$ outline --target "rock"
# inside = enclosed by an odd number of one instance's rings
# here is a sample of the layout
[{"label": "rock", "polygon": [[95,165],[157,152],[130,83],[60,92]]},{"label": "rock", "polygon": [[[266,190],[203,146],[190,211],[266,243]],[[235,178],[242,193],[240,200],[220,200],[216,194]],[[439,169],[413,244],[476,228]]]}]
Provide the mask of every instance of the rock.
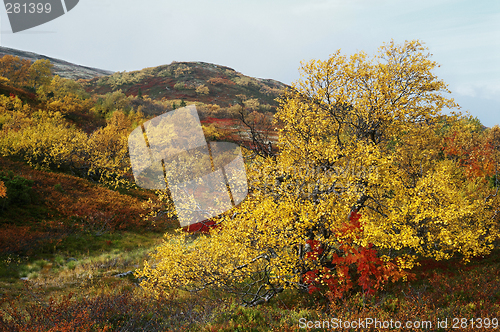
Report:
[{"label": "rock", "polygon": [[129,275],[133,274],[133,271],[128,271],[124,273],[120,273],[113,276],[116,277],[120,277],[118,278],[124,277],[128,275]]}]

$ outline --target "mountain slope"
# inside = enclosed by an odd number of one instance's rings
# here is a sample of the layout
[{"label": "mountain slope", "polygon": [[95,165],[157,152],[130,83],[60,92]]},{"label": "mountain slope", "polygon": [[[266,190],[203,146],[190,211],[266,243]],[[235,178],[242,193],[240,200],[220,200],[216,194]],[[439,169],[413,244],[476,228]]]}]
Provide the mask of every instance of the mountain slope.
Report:
[{"label": "mountain slope", "polygon": [[111,71],[88,67],[75,64],[62,60],[34,53],[0,46],[0,58],[7,54],[9,55],[16,56],[20,58],[29,60],[33,62],[40,59],[48,59],[54,65],[53,70],[53,74],[61,77],[75,80],[82,79],[90,79],[101,76],[114,74]]},{"label": "mountain slope", "polygon": [[147,95],[153,99],[183,99],[187,101],[198,101],[208,104],[215,104],[225,107],[236,104],[242,99],[258,99],[261,104],[267,104],[273,106],[277,105],[276,99],[288,85],[271,79],[260,79],[247,76],[227,67],[203,62],[172,62],[171,64],[148,68],[139,71],[125,72],[117,72],[111,75],[89,80],[85,85],[87,92],[102,94],[114,91],[120,90],[127,95]]},{"label": "mountain slope", "polygon": [[75,80],[84,79],[83,83],[87,92],[101,94],[120,90],[127,95],[147,95],[154,100],[169,99],[180,99],[188,101],[198,101],[207,104],[216,104],[222,107],[227,107],[238,103],[246,99],[257,99],[263,105],[277,106],[276,99],[288,86],[276,80],[254,78],[242,74],[231,68],[214,64],[202,62],[174,62],[170,64],[129,72],[115,72],[78,65],[62,60],[30,52],[0,46],[0,57],[8,54],[32,61],[40,59],[49,59],[53,65],[53,74],[61,77]]}]

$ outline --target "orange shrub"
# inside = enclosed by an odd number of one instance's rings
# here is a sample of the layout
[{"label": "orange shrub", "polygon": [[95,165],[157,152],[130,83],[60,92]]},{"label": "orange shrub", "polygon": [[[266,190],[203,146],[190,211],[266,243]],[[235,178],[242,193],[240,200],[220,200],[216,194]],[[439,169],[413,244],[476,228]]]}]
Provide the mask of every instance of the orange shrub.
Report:
[{"label": "orange shrub", "polygon": [[48,232],[35,229],[29,226],[3,225],[0,229],[0,252],[7,253],[28,253],[35,248],[34,243],[38,243],[53,240],[54,235]]},{"label": "orange shrub", "polygon": [[208,80],[208,83],[216,86],[225,85],[235,85],[236,83],[223,77],[215,77]]},{"label": "orange shrub", "polygon": [[0,198],[6,198],[7,196],[7,188],[6,188],[4,183],[1,180],[0,182]]}]

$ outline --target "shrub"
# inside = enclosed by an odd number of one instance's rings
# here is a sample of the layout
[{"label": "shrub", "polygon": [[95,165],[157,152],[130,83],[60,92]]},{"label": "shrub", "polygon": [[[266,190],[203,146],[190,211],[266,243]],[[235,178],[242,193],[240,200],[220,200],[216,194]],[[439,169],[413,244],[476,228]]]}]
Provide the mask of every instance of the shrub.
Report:
[{"label": "shrub", "polygon": [[7,187],[6,189],[5,185],[3,181],[0,181],[0,198],[6,198],[7,196]]},{"label": "shrub", "polygon": [[214,77],[210,79],[209,78],[208,83],[215,86],[230,85],[235,85],[236,83],[223,77]]},{"label": "shrub", "polygon": [[61,169],[115,187],[130,185],[127,176],[130,167],[125,157],[128,152],[127,137],[133,121],[141,121],[141,116],[130,113],[130,117],[117,110],[112,116],[107,120],[107,126],[94,131],[90,136],[82,130],[69,125],[60,112],[35,111],[31,116],[21,113],[3,126],[0,138],[0,153],[6,156],[18,156],[24,158],[31,166],[46,169]]},{"label": "shrub", "polygon": [[201,85],[196,88],[196,93],[200,95],[208,95],[209,93],[209,88],[204,85]]},{"label": "shrub", "polygon": [[60,183],[56,183],[58,184],[54,185],[54,189],[60,192],[64,192],[64,190],[61,185]]},{"label": "shrub", "polygon": [[181,82],[177,82],[176,84],[175,82],[174,89],[179,90],[183,90],[187,89],[187,87],[185,83]]},{"label": "shrub", "polygon": [[[160,296],[155,299],[130,290],[113,290],[106,293],[102,292],[96,296],[78,296],[72,293],[58,300],[51,298],[47,301],[37,301],[28,305],[25,309],[20,306],[18,301],[5,298],[0,298],[0,330],[12,332],[71,331],[93,331],[100,332],[123,331],[152,331],[156,332],[185,330],[200,322],[208,320],[214,313],[215,309],[213,305],[205,305],[197,301],[183,303],[173,297]],[[29,293],[33,294],[31,288]]]},{"label": "shrub", "polygon": [[10,204],[16,205],[20,206],[32,203],[34,199],[34,193],[32,188],[34,181],[26,179],[17,175],[10,171],[6,174],[0,171],[0,180],[5,184],[7,197],[0,200],[1,207],[4,208]]}]

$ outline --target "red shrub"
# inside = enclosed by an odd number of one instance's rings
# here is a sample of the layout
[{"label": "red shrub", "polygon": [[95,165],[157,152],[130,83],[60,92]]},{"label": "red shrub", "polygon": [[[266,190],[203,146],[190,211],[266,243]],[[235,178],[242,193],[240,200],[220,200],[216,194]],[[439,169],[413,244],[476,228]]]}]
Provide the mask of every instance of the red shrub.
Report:
[{"label": "red shrub", "polygon": [[[339,230],[338,234],[345,235],[343,239],[338,241],[341,243],[339,250],[344,254],[333,253],[331,262],[336,268],[330,268],[325,266],[320,270],[307,271],[304,276],[304,282],[309,285],[308,291],[311,293],[318,291],[326,287],[326,295],[331,298],[341,298],[358,284],[363,292],[372,295],[377,290],[382,288],[385,283],[391,279],[394,281],[404,276],[407,273],[401,272],[393,262],[383,262],[378,256],[377,252],[370,243],[367,247],[361,247],[354,245],[354,240],[362,230],[362,226],[359,220],[361,216],[357,211],[353,211],[348,222]],[[312,250],[306,254],[306,259],[317,260],[322,254],[324,249],[319,241],[315,240],[306,240]]]}]

